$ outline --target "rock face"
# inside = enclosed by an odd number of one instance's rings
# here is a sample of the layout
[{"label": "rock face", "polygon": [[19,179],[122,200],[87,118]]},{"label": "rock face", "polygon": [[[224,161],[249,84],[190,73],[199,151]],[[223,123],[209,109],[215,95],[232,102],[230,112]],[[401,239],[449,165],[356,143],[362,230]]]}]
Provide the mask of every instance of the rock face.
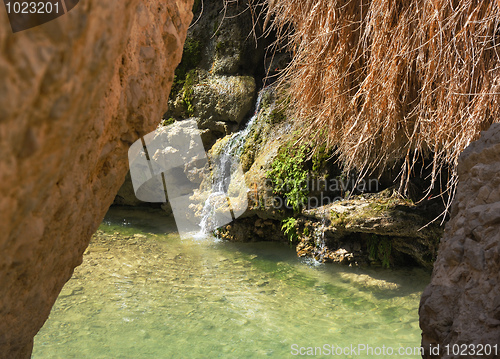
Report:
[{"label": "rock face", "polygon": [[[500,133],[500,124],[493,124],[488,131],[484,132],[479,140],[471,144],[461,155],[458,168],[460,181],[451,214],[451,219],[447,224],[444,237],[441,241],[431,283],[423,293],[419,309],[420,323],[423,332],[422,343],[424,347],[440,345],[442,350],[444,345],[499,344],[500,336],[500,289],[499,285],[500,261]],[[423,358],[460,358],[451,352],[442,351],[439,356],[426,353]],[[492,350],[492,355],[483,355],[482,358],[495,358],[499,355]]]},{"label": "rock face", "polygon": [[202,138],[207,150],[211,147],[217,139],[235,131],[248,116],[253,108],[256,95],[256,89],[260,87],[264,71],[265,45],[270,42],[265,39],[256,40],[253,33],[254,24],[248,1],[238,2],[206,1],[196,9],[194,22],[188,33],[182,62],[176,72],[176,77],[169,104],[169,112],[165,114],[166,119],[179,120],[195,117],[202,132]]},{"label": "rock face", "polygon": [[436,256],[438,243],[442,233],[442,228],[430,221],[436,217],[425,204],[416,205],[407,200],[403,199],[392,188],[380,192],[357,195],[318,208],[303,211],[304,218],[299,222],[297,232],[300,242],[297,246],[297,252],[299,256],[311,256],[320,261],[359,265],[379,262],[386,267],[411,265],[415,264],[425,268],[431,268]]},{"label": "rock face", "polygon": [[89,0],[81,3],[66,15],[36,28],[12,34],[5,11],[0,11],[0,173],[0,342],[0,358],[30,358],[34,336],[45,321],[59,292],[79,262],[92,234],[97,228],[120,186],[128,169],[127,152],[130,145],[141,136],[153,130],[166,110],[168,96],[173,80],[174,69],[181,59],[182,47],[191,18],[192,0],[157,0],[105,1]]}]

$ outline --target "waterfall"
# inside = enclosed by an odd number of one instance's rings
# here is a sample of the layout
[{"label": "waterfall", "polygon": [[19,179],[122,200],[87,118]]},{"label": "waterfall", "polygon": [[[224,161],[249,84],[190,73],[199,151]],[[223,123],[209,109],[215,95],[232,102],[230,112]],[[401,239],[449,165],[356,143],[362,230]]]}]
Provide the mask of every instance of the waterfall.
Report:
[{"label": "waterfall", "polygon": [[321,218],[321,224],[314,227],[313,236],[316,248],[314,252],[313,258],[315,262],[314,264],[320,264],[324,262],[324,259],[326,247],[325,234],[326,226],[327,210],[324,209]]},{"label": "waterfall", "polygon": [[[244,191],[244,199],[240,199],[245,205],[235,209],[233,202],[226,199],[231,191],[231,186],[236,185],[244,185],[244,175],[239,160],[241,154],[248,135],[257,119],[261,108],[261,104],[263,96],[267,91],[273,91],[269,88],[264,88],[259,92],[253,116],[248,121],[245,127],[241,130],[232,134],[217,153],[213,155],[210,161],[212,176],[212,182],[211,191],[205,202],[201,213],[200,234],[206,234],[212,230],[228,223],[243,213],[246,209],[247,200],[246,195],[246,191]],[[222,218],[215,213],[223,206],[227,206],[229,202],[231,218]]]}]

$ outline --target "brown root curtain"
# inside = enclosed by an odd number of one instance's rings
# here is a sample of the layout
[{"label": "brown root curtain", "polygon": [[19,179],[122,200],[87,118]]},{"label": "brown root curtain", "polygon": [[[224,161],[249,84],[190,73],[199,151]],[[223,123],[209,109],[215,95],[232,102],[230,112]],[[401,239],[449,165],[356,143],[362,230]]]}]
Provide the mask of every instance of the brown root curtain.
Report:
[{"label": "brown root curtain", "polygon": [[363,173],[400,166],[401,191],[406,192],[407,182],[419,158],[431,158],[433,187],[443,168],[448,168],[447,186],[451,193],[457,180],[456,173],[457,159],[462,150],[493,122],[498,122],[500,85],[500,1],[414,0],[403,1],[387,0],[265,0],[268,11],[267,26],[278,32],[279,41],[286,43],[293,56],[292,64],[280,74],[290,100],[290,114],[299,126],[318,143],[335,149],[344,168],[348,171],[355,169]]}]

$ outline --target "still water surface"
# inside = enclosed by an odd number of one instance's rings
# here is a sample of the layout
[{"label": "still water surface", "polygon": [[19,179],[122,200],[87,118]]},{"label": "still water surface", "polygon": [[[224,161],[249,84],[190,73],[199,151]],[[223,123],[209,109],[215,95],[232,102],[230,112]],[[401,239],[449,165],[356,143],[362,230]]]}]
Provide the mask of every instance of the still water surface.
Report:
[{"label": "still water surface", "polygon": [[[160,213],[121,209],[111,209],[84,256],[84,261],[64,288],[55,305],[48,320],[35,339],[33,358],[257,358],[261,357],[290,358],[293,344],[303,347],[331,345],[346,346],[362,344],[378,347],[417,347],[420,342],[417,311],[420,295],[430,278],[430,273],[417,269],[384,270],[351,268],[338,265],[319,265],[296,257],[294,250],[285,245],[274,243],[231,243],[219,241],[212,237],[181,240],[175,232],[175,223]],[[374,356],[357,353],[343,358],[369,358]],[[405,354],[405,358],[419,358]]]}]

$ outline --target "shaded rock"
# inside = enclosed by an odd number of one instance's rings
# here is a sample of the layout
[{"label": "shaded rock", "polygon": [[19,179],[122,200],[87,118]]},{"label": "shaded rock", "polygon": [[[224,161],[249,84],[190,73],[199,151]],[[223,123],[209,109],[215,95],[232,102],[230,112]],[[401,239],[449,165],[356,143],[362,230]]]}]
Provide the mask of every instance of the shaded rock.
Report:
[{"label": "shaded rock", "polygon": [[166,110],[165,102],[172,84],[175,66],[179,63],[183,44],[191,17],[192,0],[148,1],[89,0],[81,3],[65,16],[32,29],[12,34],[5,11],[0,11],[0,71],[2,75],[0,105],[0,233],[0,358],[30,358],[34,336],[47,318],[51,308],[65,282],[71,277],[74,268],[81,263],[84,251],[122,183],[127,171],[127,150],[138,137],[153,130]]},{"label": "shaded rock", "polygon": [[216,231],[217,236],[222,239],[238,242],[272,241],[279,241],[284,242],[288,241],[287,239],[281,230],[281,222],[276,220],[267,222],[266,225],[256,226],[256,221],[259,221],[259,218],[253,217],[239,218],[232,223],[221,228]]},{"label": "shaded rock", "polygon": [[114,205],[129,206],[135,206],[148,205],[148,203],[141,201],[136,197],[131,179],[130,172],[127,172],[125,179],[116,196],[113,203]]},{"label": "shaded rock", "polygon": [[[493,124],[488,131],[483,132],[480,139],[472,143],[460,156],[458,170],[460,179],[453,205],[451,216],[440,244],[431,282],[422,295],[419,312],[422,332],[422,345],[425,349],[431,346],[460,345],[464,343],[468,345],[488,344],[495,345],[499,343],[500,335],[500,287],[498,281],[498,274],[500,270],[499,246],[500,242],[500,181],[500,124]],[[458,358],[461,356],[441,352],[439,356],[433,356],[427,351],[423,358],[443,357],[450,358]],[[486,358],[496,358],[498,354],[480,356]]]}]

